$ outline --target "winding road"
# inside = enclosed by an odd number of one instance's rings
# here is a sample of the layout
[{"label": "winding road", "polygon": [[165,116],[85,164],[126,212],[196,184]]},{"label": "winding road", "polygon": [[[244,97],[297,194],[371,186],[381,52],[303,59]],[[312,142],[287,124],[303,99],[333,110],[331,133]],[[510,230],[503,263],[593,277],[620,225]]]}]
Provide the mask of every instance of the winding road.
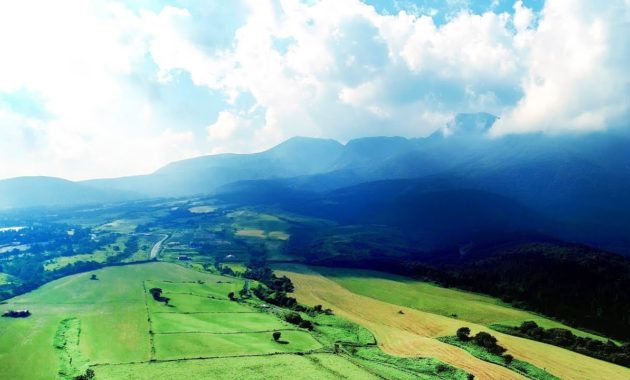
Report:
[{"label": "winding road", "polygon": [[163,235],[164,237],[153,246],[150,253],[150,260],[156,259],[159,252],[165,240],[169,239],[169,235]]}]

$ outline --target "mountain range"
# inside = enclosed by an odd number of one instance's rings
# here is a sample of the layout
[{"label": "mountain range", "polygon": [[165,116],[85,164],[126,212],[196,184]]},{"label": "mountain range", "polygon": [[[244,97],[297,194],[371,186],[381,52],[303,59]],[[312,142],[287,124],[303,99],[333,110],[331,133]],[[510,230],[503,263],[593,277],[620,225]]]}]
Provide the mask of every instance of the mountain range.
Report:
[{"label": "mountain range", "polygon": [[171,163],[149,175],[75,182],[43,177],[20,178],[0,181],[0,208],[71,205],[121,201],[146,197],[175,197],[202,194],[214,194],[235,203],[272,205],[350,223],[370,221],[409,228],[413,231],[443,231],[469,231],[473,227],[490,231],[499,226],[535,231],[616,251],[627,251],[630,244],[630,152],[630,135],[623,130],[567,135],[523,134],[492,138],[487,134],[497,117],[486,113],[458,115],[444,127],[426,138],[371,137],[352,140],[345,144],[332,140],[300,137],[290,139],[267,151],[251,154],[224,154],[207,156]]}]

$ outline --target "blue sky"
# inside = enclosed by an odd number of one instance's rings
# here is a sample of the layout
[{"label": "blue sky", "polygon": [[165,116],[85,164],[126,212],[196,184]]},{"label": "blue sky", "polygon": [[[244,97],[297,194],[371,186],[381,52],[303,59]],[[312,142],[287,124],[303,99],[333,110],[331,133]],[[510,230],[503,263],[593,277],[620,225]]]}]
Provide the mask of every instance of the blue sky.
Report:
[{"label": "blue sky", "polygon": [[630,3],[626,0],[614,0],[600,4],[585,0],[514,1],[494,0],[243,0],[113,1],[105,0],[42,2],[28,0],[0,3],[0,162],[0,178],[24,175],[49,175],[77,179],[148,173],[171,161],[205,154],[260,151],[295,135],[333,138],[343,141],[364,136],[381,135],[424,136],[443,126],[458,112],[490,112],[501,116],[488,138],[515,133],[567,133],[595,131],[626,123],[630,102],[630,50],[626,38],[630,33]]}]

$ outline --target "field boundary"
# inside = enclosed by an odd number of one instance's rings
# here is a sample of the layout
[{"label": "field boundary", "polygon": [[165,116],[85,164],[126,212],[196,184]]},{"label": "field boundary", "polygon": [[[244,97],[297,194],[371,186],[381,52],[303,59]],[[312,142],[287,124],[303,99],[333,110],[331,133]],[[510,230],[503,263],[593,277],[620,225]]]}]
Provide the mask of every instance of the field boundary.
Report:
[{"label": "field boundary", "polygon": [[143,297],[145,306],[145,310],[147,315],[147,321],[149,326],[149,330],[148,332],[149,336],[150,352],[150,361],[154,361],[156,352],[154,338],[153,326],[152,324],[151,313],[149,309],[147,296],[148,292],[146,285],[146,280],[142,280],[143,292]]},{"label": "field boundary", "polygon": [[205,356],[190,358],[166,359],[158,359],[146,361],[123,362],[119,363],[97,363],[90,365],[90,367],[111,366],[157,363],[188,361],[216,360],[221,359],[238,358],[263,357],[285,355],[304,356],[318,354],[328,354],[335,355],[324,348],[302,352],[276,352],[261,354],[247,354],[235,355],[213,356]]},{"label": "field boundary", "polygon": [[75,317],[65,318],[60,322],[53,341],[53,345],[57,353],[59,365],[57,375],[57,379],[63,380],[72,379],[81,372],[88,364],[81,354],[79,347],[81,328],[80,320]]},{"label": "field boundary", "polygon": [[306,331],[298,329],[292,328],[283,328],[279,329],[262,330],[252,331],[247,331],[225,332],[219,332],[197,331],[173,332],[154,332],[154,335],[168,335],[189,334],[197,334],[220,335],[230,335],[247,334],[268,333],[288,331],[304,332]]},{"label": "field boundary", "polygon": [[171,311],[173,312],[163,311],[159,311],[155,312],[152,312],[152,314],[206,314],[258,314],[261,312],[253,311],[244,311],[240,312],[232,311],[220,312],[222,311],[191,312]]}]

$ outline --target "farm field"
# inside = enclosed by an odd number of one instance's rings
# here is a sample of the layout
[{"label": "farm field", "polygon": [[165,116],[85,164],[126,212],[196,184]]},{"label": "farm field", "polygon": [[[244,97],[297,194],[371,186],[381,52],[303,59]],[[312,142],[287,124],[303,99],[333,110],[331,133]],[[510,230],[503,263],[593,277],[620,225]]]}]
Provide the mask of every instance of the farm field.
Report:
[{"label": "farm field", "polygon": [[363,270],[352,270],[317,268],[319,272],[354,293],[418,310],[484,325],[498,324],[514,326],[519,325],[524,321],[534,321],[540,326],[547,328],[553,328],[558,327],[568,329],[580,336],[586,336],[606,341],[605,338],[575,329],[558,322],[530,312],[514,308],[498,299],[488,296],[454,289],[444,288],[431,283],[412,280],[404,277],[385,273]]},{"label": "farm field", "polygon": [[108,257],[119,255],[125,248],[126,238],[119,238],[116,242],[107,246],[106,248],[97,250],[92,253],[86,254],[81,254],[70,256],[63,256],[55,258],[45,263],[44,266],[45,270],[50,271],[59,269],[71,264],[81,261],[92,261],[100,263],[104,263]]},{"label": "farm field", "polygon": [[311,380],[361,379],[370,380],[379,378],[366,370],[351,364],[346,360],[336,355],[330,354],[299,355],[274,355],[276,356],[226,358],[206,360],[193,360],[162,363],[147,363],[131,365],[122,365],[100,366],[95,368],[97,378],[139,380],[144,379],[167,380],[183,378],[193,380],[197,380],[213,378],[222,379],[277,379],[286,378],[287,374],[291,374],[296,378]]},{"label": "farm field", "polygon": [[[285,322],[280,316],[287,311],[263,305],[255,299],[239,302],[229,300],[228,293],[242,289],[244,280],[194,271],[176,264],[157,262],[133,265],[110,267],[67,277],[51,282],[31,292],[9,300],[0,306],[0,311],[28,309],[33,315],[23,319],[0,318],[0,379],[71,379],[91,368],[99,379],[166,379],[187,377],[191,379],[220,378],[230,379],[255,378],[271,379],[285,377],[288,372],[301,379],[368,379],[389,374],[395,378],[417,378],[416,370],[434,380],[439,370],[451,374],[457,379],[464,379],[466,374],[432,359],[413,360],[396,369],[388,362],[402,359],[385,355],[373,345],[374,339],[370,333],[334,316],[320,315],[317,319],[321,326],[310,332]],[[333,343],[340,338],[366,345],[355,358],[333,354]],[[156,298],[149,289],[159,288],[162,299]],[[272,336],[273,331],[282,335],[276,342]]]},{"label": "farm field", "polygon": [[[278,272],[291,278],[296,287],[296,295],[299,301],[308,304],[319,304],[334,309],[335,313],[362,325],[375,334],[380,345],[386,352],[397,355],[433,357],[472,373],[479,379],[519,379],[523,377],[505,368],[483,361],[456,347],[437,341],[437,337],[454,335],[458,327],[467,326],[474,332],[487,331],[496,336],[500,344],[504,345],[515,358],[528,362],[561,378],[580,379],[626,379],[630,377],[630,371],[626,368],[581,355],[561,348],[510,336],[489,329],[484,325],[495,320],[519,320],[515,315],[530,316],[506,311],[507,306],[483,296],[443,288],[441,295],[454,309],[440,305],[439,296],[430,301],[416,301],[415,308],[400,304],[413,304],[409,294],[396,288],[392,277],[372,272],[344,270],[334,271],[334,277],[330,269],[312,268],[296,265],[283,265]],[[378,292],[377,297],[388,299],[381,281],[390,281],[387,286],[392,286],[392,301],[384,301],[371,296],[356,293],[343,286],[344,280],[365,293]],[[465,313],[453,306],[458,301],[486,305],[485,312]],[[427,285],[410,284],[411,280],[406,279],[400,287],[422,287]],[[501,313],[492,316],[496,306]],[[428,311],[421,310],[418,305],[424,305]],[[459,312],[458,318],[447,316]],[[425,293],[430,289],[425,287]]]}]

